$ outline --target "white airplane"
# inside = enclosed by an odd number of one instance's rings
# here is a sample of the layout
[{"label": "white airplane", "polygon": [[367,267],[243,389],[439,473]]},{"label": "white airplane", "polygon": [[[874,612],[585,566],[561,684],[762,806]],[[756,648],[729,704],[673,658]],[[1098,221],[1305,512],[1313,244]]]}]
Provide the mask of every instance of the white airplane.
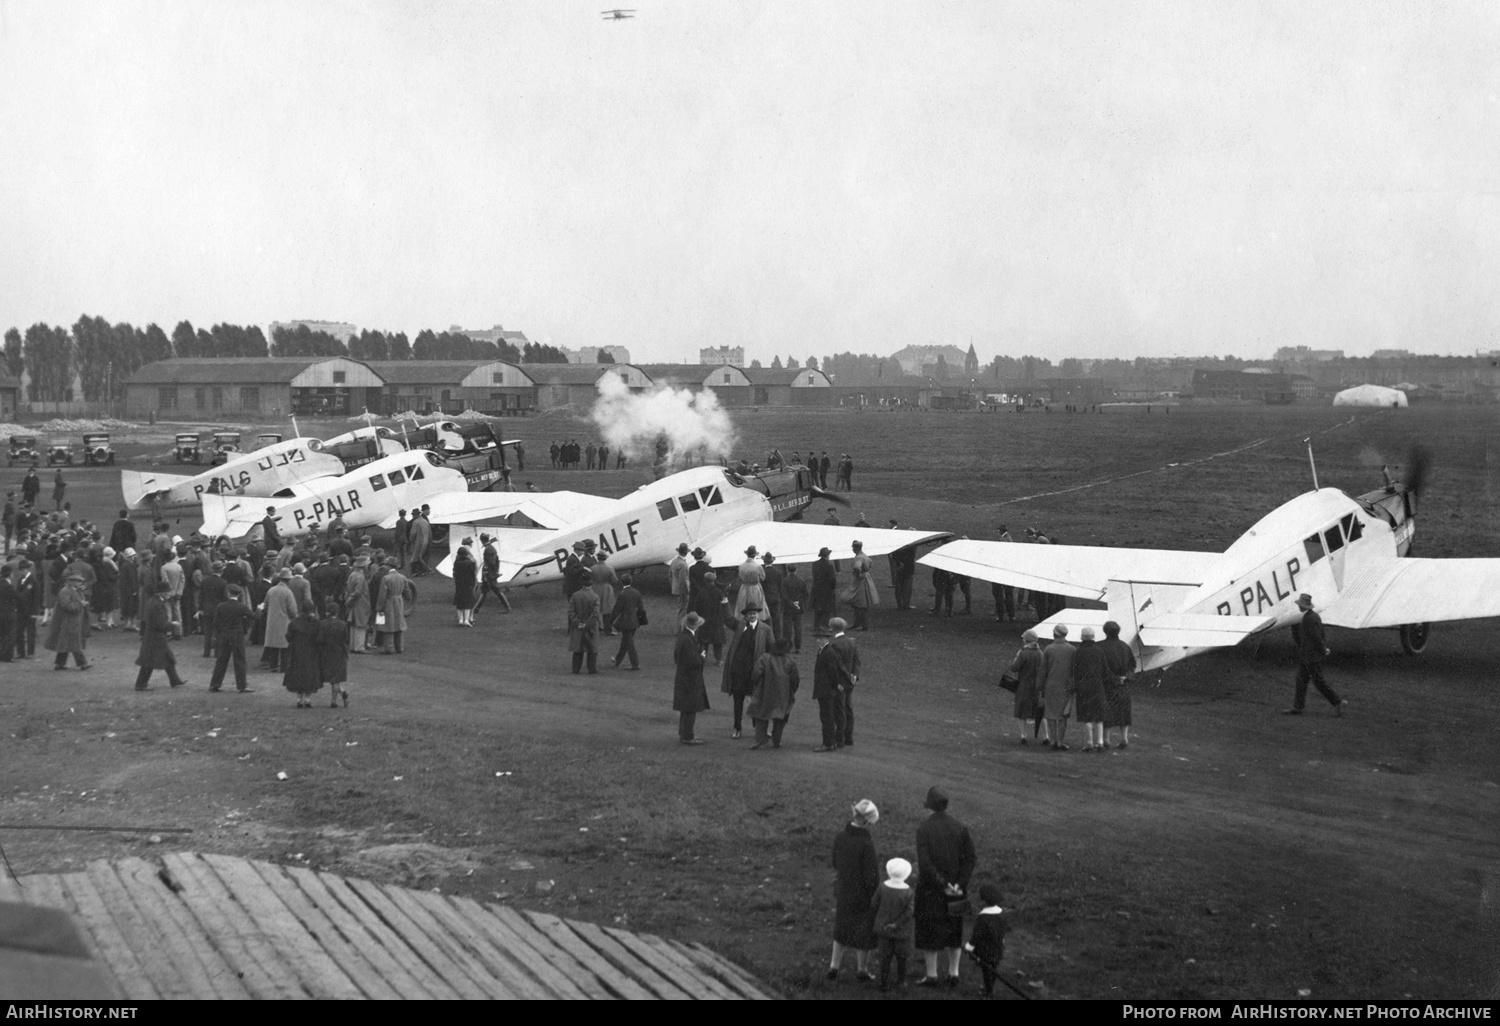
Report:
[{"label": "white airplane", "polygon": [[[740,564],[749,545],[774,554],[777,563],[808,563],[818,558],[819,548],[829,547],[833,559],[850,559],[854,540],[862,541],[865,555],[874,556],[951,537],[951,533],[817,525],[788,522],[825,494],[811,484],[810,470],[798,467],[776,472],[741,474],[708,465],[667,476],[618,499],[569,492],[449,494],[430,500],[432,524],[448,524],[450,550],[483,532],[499,539],[500,581],[527,585],[560,579],[574,541],[593,540],[618,570],[667,564],[675,556],[680,542],[706,550],[715,566]],[[513,527],[505,518],[520,514],[540,527]],[[437,568],[451,575],[452,553]]]},{"label": "white airplane", "polygon": [[350,529],[393,526],[399,510],[421,505],[447,493],[466,493],[468,483],[462,470],[449,467],[441,456],[424,449],[387,455],[337,477],[322,479],[296,488],[297,494],[289,499],[268,500],[261,497],[203,494],[202,503],[204,522],[201,531],[207,537],[243,538],[260,526],[270,507],[282,538],[301,536],[341,518]]},{"label": "white airplane", "polygon": [[347,467],[339,455],[325,450],[321,441],[310,438],[297,438],[274,444],[231,459],[200,474],[189,476],[150,471],[144,472],[125,470],[120,473],[125,505],[131,510],[151,509],[159,512],[185,508],[197,511],[204,494],[272,496],[290,493],[291,487],[321,478],[342,475]]},{"label": "white airplane", "polygon": [[1500,558],[1425,559],[1410,556],[1420,481],[1355,497],[1335,488],[1318,488],[1293,499],[1263,517],[1222,554],[1192,551],[1022,544],[972,540],[951,541],[918,559],[921,564],[980,579],[1042,592],[1105,602],[1107,610],[1066,608],[1040,624],[1037,633],[1046,638],[1054,625],[1066,625],[1075,640],[1081,627],[1101,628],[1108,619],[1119,623],[1143,670],[1165,667],[1187,657],[1300,622],[1297,595],[1309,594],[1325,625],[1353,628],[1399,628],[1402,647],[1411,655],[1425,650],[1431,622],[1500,616]]}]

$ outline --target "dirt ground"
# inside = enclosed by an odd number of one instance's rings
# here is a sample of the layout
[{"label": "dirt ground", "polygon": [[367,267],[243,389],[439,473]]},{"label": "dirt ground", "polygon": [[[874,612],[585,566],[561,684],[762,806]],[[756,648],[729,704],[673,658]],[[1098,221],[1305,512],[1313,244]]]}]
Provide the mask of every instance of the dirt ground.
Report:
[{"label": "dirt ground", "polygon": [[[676,744],[665,573],[644,574],[653,625],[639,635],[644,672],[570,675],[558,586],[513,592],[514,614],[483,608],[472,631],[455,627],[447,581],[427,577],[404,657],[353,656],[350,709],[297,710],[276,677],[255,674],[252,695],[208,694],[200,638],[177,644],[189,689],[133,694],[134,635],[95,635],[92,671],[55,673],[45,657],[0,668],[0,842],[16,873],[68,870],[94,858],[197,849],[293,862],[710,943],[791,997],[858,997],[864,988],[823,982],[832,920],[830,846],[853,801],[868,796],[883,810],[874,832],[879,857],[912,856],[926,788],[941,783],[978,844],[981,877],[1001,882],[1011,918],[1006,977],[1034,997],[1451,998],[1500,996],[1500,876],[1495,865],[1500,786],[1494,621],[1438,625],[1425,656],[1403,657],[1394,633],[1334,631],[1328,678],[1350,701],[1349,714],[1282,718],[1294,675],[1289,637],[1190,660],[1136,687],[1133,744],[1100,757],[1021,746],[997,677],[1025,625],[997,624],[987,586],[975,583],[972,615],[940,620],[883,604],[860,642],[866,673],[856,694],[857,746],[820,755],[809,646],[800,660],[808,680],[779,752],[731,740],[727,697],[700,719],[701,748]],[[1364,492],[1417,440],[1435,453],[1416,544],[1423,556],[1500,556],[1495,508],[1497,409],[1420,407],[1402,411],[1184,406],[1164,414],[740,413],[740,454],[826,448],[855,458],[853,514],[984,537],[1037,524],[1066,542],[1220,549],[1275,505],[1311,486],[1303,437],[1313,436],[1322,483]],[[620,495],[646,480],[641,470],[566,473],[535,469],[550,438],[587,437],[587,425],[552,416],[507,425],[529,448],[526,481]],[[74,509],[107,525],[120,499],[114,471],[69,471]],[[14,829],[19,824],[153,827],[158,835]],[[123,460],[159,455],[160,445],[115,438]],[[966,962],[964,996],[977,990],[977,973]],[[0,471],[7,490],[21,471]]]}]

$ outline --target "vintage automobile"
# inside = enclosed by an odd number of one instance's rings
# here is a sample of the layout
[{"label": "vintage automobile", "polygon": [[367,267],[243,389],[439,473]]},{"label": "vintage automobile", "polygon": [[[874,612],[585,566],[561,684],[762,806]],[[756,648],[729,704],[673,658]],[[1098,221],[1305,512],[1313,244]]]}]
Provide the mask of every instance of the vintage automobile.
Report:
[{"label": "vintage automobile", "polygon": [[36,436],[22,435],[12,435],[9,440],[8,466],[14,466],[18,463],[29,463],[34,467],[40,460]]},{"label": "vintage automobile", "polygon": [[236,431],[216,431],[213,435],[213,452],[212,465],[219,465],[224,463],[234,456],[240,454],[241,433]]},{"label": "vintage automobile", "polygon": [[48,466],[65,465],[71,466],[74,462],[72,442],[63,438],[54,438],[49,441],[47,456],[47,462]]},{"label": "vintage automobile", "polygon": [[269,432],[257,434],[254,449],[256,450],[280,443],[283,439],[282,434]]},{"label": "vintage automobile", "polygon": [[200,460],[200,436],[196,433],[178,433],[175,437],[174,458],[177,463],[189,463],[198,464]]},{"label": "vintage automobile", "polygon": [[111,445],[109,433],[85,433],[83,437],[83,453],[85,465],[92,466],[115,465],[115,453]]}]

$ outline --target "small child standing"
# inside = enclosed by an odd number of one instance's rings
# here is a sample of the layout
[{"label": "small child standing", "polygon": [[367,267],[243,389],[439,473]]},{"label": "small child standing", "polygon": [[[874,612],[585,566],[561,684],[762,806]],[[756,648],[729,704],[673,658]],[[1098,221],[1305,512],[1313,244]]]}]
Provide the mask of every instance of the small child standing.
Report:
[{"label": "small child standing", "polygon": [[981,968],[984,994],[986,998],[993,997],[993,990],[999,971],[999,965],[1004,953],[1004,938],[1007,928],[1002,916],[1002,893],[998,885],[992,882],[986,882],[979,887],[979,894],[983,907],[976,918],[969,943],[964,946],[972,955]]},{"label": "small child standing", "polygon": [[914,909],[914,893],[906,882],[912,871],[911,863],[901,858],[892,858],[886,864],[887,880],[877,888],[871,903],[874,913],[874,929],[877,939],[877,954],[879,961],[879,987],[882,993],[887,991],[890,966],[893,956],[897,967],[897,989],[904,991],[907,985],[908,963],[913,951]]}]

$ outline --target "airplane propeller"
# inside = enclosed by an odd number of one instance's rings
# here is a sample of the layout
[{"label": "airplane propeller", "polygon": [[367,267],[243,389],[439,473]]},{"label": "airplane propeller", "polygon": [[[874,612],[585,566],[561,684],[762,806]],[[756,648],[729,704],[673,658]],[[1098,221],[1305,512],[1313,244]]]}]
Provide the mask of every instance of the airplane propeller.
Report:
[{"label": "airplane propeller", "polygon": [[1403,490],[1409,491],[1420,494],[1431,468],[1431,455],[1428,449],[1420,445],[1414,445],[1409,453],[1404,470]]},{"label": "airplane propeller", "polygon": [[827,500],[846,507],[852,505],[849,499],[837,493],[827,491],[815,485],[809,487],[809,494],[813,497],[820,500]]}]

